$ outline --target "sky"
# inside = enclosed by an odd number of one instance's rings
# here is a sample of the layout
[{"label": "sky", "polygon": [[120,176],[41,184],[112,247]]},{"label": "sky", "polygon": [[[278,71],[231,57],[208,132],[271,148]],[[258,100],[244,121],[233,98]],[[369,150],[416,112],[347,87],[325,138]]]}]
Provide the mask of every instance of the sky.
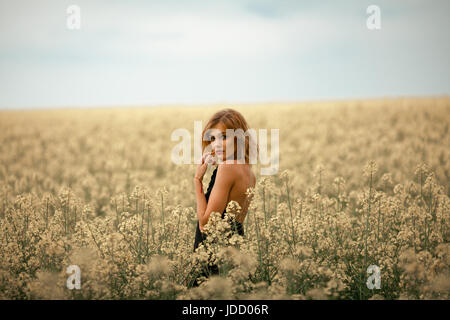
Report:
[{"label": "sky", "polygon": [[[14,109],[181,104],[202,104],[378,98],[413,96],[441,96],[450,94],[450,43],[448,33],[450,29],[450,1],[386,0],[297,1],[291,0],[205,0],[199,1],[107,0],[38,0],[0,0],[0,109]],[[366,10],[369,5],[377,5],[380,9],[381,29],[368,30],[366,22],[370,15]],[[67,28],[68,9],[71,4],[80,7],[80,30]]]}]

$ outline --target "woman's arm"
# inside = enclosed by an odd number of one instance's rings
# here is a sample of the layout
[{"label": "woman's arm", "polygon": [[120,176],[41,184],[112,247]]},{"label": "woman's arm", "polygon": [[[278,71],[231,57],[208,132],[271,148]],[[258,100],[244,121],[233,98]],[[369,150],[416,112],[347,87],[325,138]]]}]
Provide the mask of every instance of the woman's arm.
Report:
[{"label": "woman's arm", "polygon": [[[203,186],[202,181],[200,178],[194,177],[194,181],[195,187],[196,196],[197,210],[198,220],[201,221],[204,211],[205,213],[207,203],[206,202],[206,198],[203,192]],[[202,230],[201,227],[200,230]]]},{"label": "woman's arm", "polygon": [[210,195],[208,203],[206,203],[206,199],[201,188],[201,182],[197,179],[196,185],[197,211],[199,222],[200,231],[203,231],[203,227],[207,222],[211,213],[216,212],[222,213],[226,207],[229,193],[235,181],[235,172],[233,164],[220,164],[218,168],[215,183]]},{"label": "woman's arm", "polygon": [[209,163],[214,163],[214,159],[210,153],[206,153],[202,155],[201,163],[197,167],[196,172],[194,178],[195,191],[196,195],[197,211],[199,222],[206,208],[206,198],[203,192],[203,185],[202,183],[203,177],[207,169]]}]

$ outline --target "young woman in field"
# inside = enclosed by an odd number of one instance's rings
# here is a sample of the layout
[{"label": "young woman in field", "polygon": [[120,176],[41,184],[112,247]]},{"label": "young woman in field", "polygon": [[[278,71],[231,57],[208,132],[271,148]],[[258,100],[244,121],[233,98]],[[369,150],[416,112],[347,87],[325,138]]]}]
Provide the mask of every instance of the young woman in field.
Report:
[{"label": "young woman in field", "polygon": [[[243,223],[245,219],[250,201],[246,194],[247,189],[255,187],[256,179],[250,165],[250,136],[238,135],[240,128],[244,134],[248,129],[247,122],[240,113],[232,109],[225,109],[214,114],[205,126],[202,135],[202,148],[203,154],[202,163],[198,165],[194,178],[198,220],[195,237],[194,251],[205,238],[203,231],[212,212],[222,212],[223,219],[227,204],[233,200],[239,203],[241,210],[234,220],[231,230],[237,231],[240,235],[244,235]],[[215,166],[206,194],[203,191],[202,184],[204,175],[209,164]],[[226,129],[233,129],[236,136],[226,136]],[[217,267],[212,266],[206,274],[217,273]],[[242,148],[243,152],[238,151],[241,146]],[[211,152],[205,152],[206,148]]]}]

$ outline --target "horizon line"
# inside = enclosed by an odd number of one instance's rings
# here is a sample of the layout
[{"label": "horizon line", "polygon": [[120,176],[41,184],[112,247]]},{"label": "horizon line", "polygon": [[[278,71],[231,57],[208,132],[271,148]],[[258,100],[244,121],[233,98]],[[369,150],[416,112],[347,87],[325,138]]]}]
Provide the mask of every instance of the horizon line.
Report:
[{"label": "horizon line", "polygon": [[65,105],[49,107],[43,106],[39,106],[4,108],[0,107],[0,112],[17,111],[45,111],[68,110],[101,109],[134,109],[151,108],[155,109],[185,107],[216,107],[220,105],[238,105],[243,107],[272,104],[296,104],[319,103],[346,102],[359,102],[368,101],[391,100],[414,99],[426,100],[427,99],[450,99],[450,94],[444,93],[446,94],[422,95],[396,95],[376,96],[352,98],[334,98],[295,100],[277,100],[233,101],[199,102],[171,102],[140,104],[126,104],[76,105]]}]

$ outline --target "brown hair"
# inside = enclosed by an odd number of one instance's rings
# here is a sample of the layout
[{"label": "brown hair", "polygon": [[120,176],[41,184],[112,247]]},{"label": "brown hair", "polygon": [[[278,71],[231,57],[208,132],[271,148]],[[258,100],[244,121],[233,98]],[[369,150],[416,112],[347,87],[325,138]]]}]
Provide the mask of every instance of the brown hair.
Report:
[{"label": "brown hair", "polygon": [[[248,125],[245,119],[240,112],[229,108],[218,111],[214,114],[207,123],[202,133],[202,154],[205,149],[212,142],[205,139],[205,135],[207,130],[211,129],[219,123],[221,123],[228,129],[234,129],[232,130],[242,129],[245,134],[248,129]],[[250,154],[250,137],[247,135],[245,135],[245,163],[249,163]],[[237,137],[235,136],[234,147],[235,145],[234,159],[237,159]],[[254,142],[256,147],[256,155],[259,150],[259,148],[255,140]]]}]

